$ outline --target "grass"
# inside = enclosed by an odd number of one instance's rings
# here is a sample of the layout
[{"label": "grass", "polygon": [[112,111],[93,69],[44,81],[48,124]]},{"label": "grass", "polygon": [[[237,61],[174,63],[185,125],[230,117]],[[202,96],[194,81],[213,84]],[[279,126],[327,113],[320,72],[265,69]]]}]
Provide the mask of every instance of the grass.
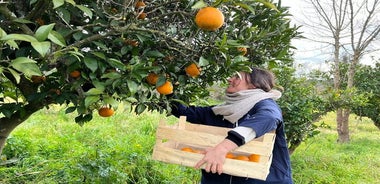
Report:
[{"label": "grass", "polygon": [[[96,115],[93,120],[81,127],[73,122],[74,116],[65,114],[58,106],[51,109],[38,112],[16,129],[8,140],[3,153],[3,160],[15,159],[16,163],[0,166],[0,183],[132,183],[140,184],[161,183],[198,183],[200,175],[198,171],[190,168],[153,161],[151,155],[155,141],[155,132],[159,119],[166,119],[170,124],[178,121],[173,117],[166,117],[157,113],[146,113],[138,116],[131,113],[126,109],[120,108],[115,116],[108,118],[102,118]],[[369,119],[359,120],[352,116],[351,123],[351,144],[336,144],[337,138],[334,113],[330,113],[322,120],[327,126],[320,129],[321,133],[315,137],[305,142],[291,155],[294,180],[296,184],[320,183],[325,184],[329,183],[360,184],[380,183],[380,157],[376,154],[380,153],[378,130]]]},{"label": "grass", "polygon": [[336,143],[337,137],[335,118],[335,113],[329,113],[321,120],[326,124],[325,128],[320,128],[321,133],[313,138],[306,141],[298,147],[291,157],[292,161],[293,172],[295,183],[306,184],[312,183],[331,184],[371,184],[380,183],[380,159],[379,155],[380,151],[379,142],[380,142],[379,131],[373,124],[373,122],[366,118],[360,119],[352,114],[350,121],[351,142],[347,144],[340,144]]}]

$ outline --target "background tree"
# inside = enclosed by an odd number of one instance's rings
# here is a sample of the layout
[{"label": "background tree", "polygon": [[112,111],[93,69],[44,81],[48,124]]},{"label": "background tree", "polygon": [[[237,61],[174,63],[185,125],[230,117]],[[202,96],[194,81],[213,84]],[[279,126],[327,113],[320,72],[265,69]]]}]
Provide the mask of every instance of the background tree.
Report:
[{"label": "background tree", "polygon": [[[29,1],[9,1],[0,4],[0,41],[2,48],[0,52],[0,113],[0,153],[9,134],[34,113],[53,104],[63,105],[67,113],[77,113],[75,120],[80,125],[92,119],[93,113],[97,111],[102,116],[111,116],[117,108],[119,102],[125,102],[131,105],[137,114],[147,110],[157,110],[163,113],[168,107],[169,99],[164,94],[170,93],[174,84],[174,92],[186,103],[208,96],[209,92],[205,89],[216,82],[221,82],[236,70],[245,70],[249,66],[262,66],[275,70],[279,79],[293,75],[288,68],[292,65],[290,40],[297,36],[297,28],[290,26],[286,7],[267,1],[191,1],[181,0],[165,1],[161,0],[144,2],[123,0],[113,1],[33,0]],[[193,21],[198,9],[207,5],[217,7],[223,12],[225,18],[222,27],[213,31],[200,30]],[[190,76],[186,71],[188,66],[194,62],[201,71],[200,76]],[[311,123],[301,119],[292,121],[294,114],[285,112],[285,117],[290,122]],[[284,91],[295,98],[299,91]],[[294,103],[284,99],[284,103],[289,107]],[[310,112],[310,108],[298,109]],[[288,131],[289,137],[294,132]]]},{"label": "background tree", "polygon": [[[334,92],[331,94],[336,94],[336,98],[333,100],[344,101],[348,99],[355,98],[354,80],[356,71],[356,67],[363,55],[374,50],[371,46],[371,42],[375,41],[380,31],[380,27],[377,21],[379,10],[379,0],[367,1],[338,0],[334,0],[330,2],[323,2],[319,0],[311,0],[310,2],[315,12],[315,16],[321,17],[312,22],[319,26],[314,28],[318,29],[319,40],[333,46]],[[349,131],[349,116],[351,112],[351,105],[347,105],[347,103],[334,103],[340,106],[335,106],[337,114],[337,122],[338,142],[342,143],[349,142],[350,138]],[[344,78],[341,78],[342,74],[339,73],[343,70],[340,70],[342,55],[348,54],[347,60],[350,65]],[[325,35],[331,35],[327,39]],[[347,85],[342,86],[342,83],[346,83]],[[308,20],[313,20],[310,16]]]}]

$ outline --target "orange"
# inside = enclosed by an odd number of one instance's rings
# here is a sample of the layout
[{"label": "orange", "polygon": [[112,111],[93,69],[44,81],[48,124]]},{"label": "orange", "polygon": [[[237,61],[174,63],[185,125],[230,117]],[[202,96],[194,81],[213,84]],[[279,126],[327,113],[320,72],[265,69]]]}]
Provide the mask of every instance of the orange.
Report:
[{"label": "orange", "polygon": [[224,16],[222,12],[218,9],[213,7],[204,7],[198,11],[195,18],[195,22],[198,27],[203,30],[210,31],[215,31],[221,27],[224,23]]},{"label": "orange", "polygon": [[145,7],[147,5],[142,1],[138,1],[135,6],[136,9]]},{"label": "orange", "polygon": [[243,56],[247,54],[247,48],[243,47],[238,47],[237,49],[240,54],[243,55]]},{"label": "orange", "polygon": [[227,158],[234,159],[235,157],[236,156],[232,153],[227,153],[225,157]]},{"label": "orange", "polygon": [[109,117],[113,115],[114,114],[114,110],[112,108],[106,107],[102,107],[98,110],[98,114],[102,117]]},{"label": "orange", "polygon": [[135,40],[125,39],[124,42],[126,45],[130,45],[134,47],[137,47],[139,44],[139,42]]},{"label": "orange", "polygon": [[170,81],[166,81],[163,85],[157,87],[156,90],[161,94],[165,95],[172,94],[173,92],[173,86],[171,82]]},{"label": "orange", "polygon": [[137,18],[141,20],[145,19],[147,17],[147,13],[143,12],[139,14]]},{"label": "orange", "polygon": [[195,63],[191,63],[193,64],[188,65],[185,69],[186,74],[190,76],[191,77],[196,77],[200,75],[200,70],[196,64]]},{"label": "orange", "polygon": [[255,154],[251,154],[249,157],[249,161],[255,162],[259,162],[260,160],[260,155]]},{"label": "orange", "polygon": [[238,160],[248,161],[249,161],[249,160],[248,156],[243,155],[239,155],[234,158]]},{"label": "orange", "polygon": [[39,76],[33,75],[31,78],[32,82],[36,84],[39,83],[45,82],[46,81],[46,77],[44,76]]},{"label": "orange", "polygon": [[76,78],[80,77],[81,73],[79,72],[81,71],[75,70],[71,72],[70,73],[69,75],[71,76],[69,77]]},{"label": "orange", "polygon": [[38,18],[34,21],[36,21],[36,23],[40,25],[40,26],[45,25],[45,21],[41,18]]},{"label": "orange", "polygon": [[152,85],[155,85],[157,82],[159,76],[156,74],[152,72],[151,73],[150,72],[146,78],[147,82]]},{"label": "orange", "polygon": [[180,149],[183,151],[190,152],[194,152],[192,148],[188,147],[184,147]]}]

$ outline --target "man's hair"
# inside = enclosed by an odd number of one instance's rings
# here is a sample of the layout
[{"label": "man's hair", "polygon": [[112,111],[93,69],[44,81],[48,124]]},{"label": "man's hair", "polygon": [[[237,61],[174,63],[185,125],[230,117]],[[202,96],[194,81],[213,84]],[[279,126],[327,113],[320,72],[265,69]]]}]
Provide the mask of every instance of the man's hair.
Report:
[{"label": "man's hair", "polygon": [[275,77],[273,73],[267,70],[258,68],[256,67],[252,67],[251,70],[252,70],[251,73],[247,73],[249,74],[249,78],[247,82],[248,82],[252,83],[255,87],[263,90],[267,92],[271,90],[275,85]]}]

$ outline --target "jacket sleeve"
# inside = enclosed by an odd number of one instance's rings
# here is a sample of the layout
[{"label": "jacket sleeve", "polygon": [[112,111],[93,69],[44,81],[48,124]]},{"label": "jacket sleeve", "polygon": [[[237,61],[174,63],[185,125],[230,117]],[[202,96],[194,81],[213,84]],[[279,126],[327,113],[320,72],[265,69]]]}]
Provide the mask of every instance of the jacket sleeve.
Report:
[{"label": "jacket sleeve", "polygon": [[186,106],[178,102],[173,101],[171,104],[172,111],[171,113],[175,116],[177,117],[182,116],[186,116],[186,120],[191,123],[200,124],[209,124],[211,120],[210,119],[211,117],[215,117],[215,115],[211,109],[211,107],[204,107],[190,106]]}]

